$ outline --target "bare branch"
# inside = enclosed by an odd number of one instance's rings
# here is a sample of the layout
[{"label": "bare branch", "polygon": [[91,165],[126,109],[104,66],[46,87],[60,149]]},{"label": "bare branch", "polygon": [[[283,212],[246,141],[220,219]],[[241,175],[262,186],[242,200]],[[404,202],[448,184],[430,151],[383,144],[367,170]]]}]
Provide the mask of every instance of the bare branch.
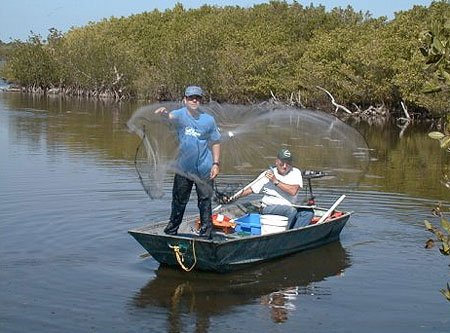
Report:
[{"label": "bare branch", "polygon": [[350,114],[352,114],[352,112],[344,106],[336,103],[335,98],[332,96],[330,92],[329,92],[325,89],[319,86],[317,86],[315,87],[327,93],[331,99],[331,103],[336,107],[335,112],[335,113],[340,109],[341,109],[347,113]]},{"label": "bare branch", "polygon": [[355,107],[356,108],[358,113],[361,113],[362,111],[358,105],[354,103],[352,103]]},{"label": "bare branch", "polygon": [[399,134],[399,137],[402,138],[405,131],[409,125],[412,121],[412,119],[409,114],[406,106],[403,101],[401,101],[401,105],[403,110],[405,114],[405,118],[402,117],[397,119],[398,122],[403,124],[398,124],[397,126],[402,129],[401,130]]},{"label": "bare branch", "polygon": [[277,101],[278,99],[274,94],[272,90],[270,90],[271,95],[273,99],[273,100]]},{"label": "bare branch", "polygon": [[116,79],[115,80],[112,84],[113,86],[119,83],[123,76],[123,74],[118,72],[117,68],[114,64],[113,68],[114,70],[114,74],[116,75]]},{"label": "bare branch", "polygon": [[409,121],[407,122],[406,122],[402,125],[397,125],[401,130],[399,134],[399,138],[402,138],[406,129],[407,129],[410,123]]},{"label": "bare branch", "polygon": [[411,121],[411,118],[409,114],[406,106],[403,101],[401,101],[401,105],[404,112],[407,120],[410,121]]}]

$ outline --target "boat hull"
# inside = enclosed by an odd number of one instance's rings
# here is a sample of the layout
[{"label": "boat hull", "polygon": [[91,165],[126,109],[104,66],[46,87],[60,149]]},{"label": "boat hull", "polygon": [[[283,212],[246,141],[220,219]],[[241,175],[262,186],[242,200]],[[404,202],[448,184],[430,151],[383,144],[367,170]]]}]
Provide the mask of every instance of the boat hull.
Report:
[{"label": "boat hull", "polygon": [[343,215],[323,223],[310,225],[302,228],[288,230],[283,232],[264,235],[255,235],[231,238],[226,235],[217,235],[211,240],[194,237],[190,234],[167,235],[159,231],[168,223],[165,222],[160,223],[128,231],[132,236],[145,248],[152,257],[162,264],[173,266],[180,266],[180,255],[178,261],[174,248],[178,248],[185,269],[195,266],[195,270],[213,271],[222,273],[244,268],[257,263],[324,245],[337,240],[351,213],[344,213]]}]

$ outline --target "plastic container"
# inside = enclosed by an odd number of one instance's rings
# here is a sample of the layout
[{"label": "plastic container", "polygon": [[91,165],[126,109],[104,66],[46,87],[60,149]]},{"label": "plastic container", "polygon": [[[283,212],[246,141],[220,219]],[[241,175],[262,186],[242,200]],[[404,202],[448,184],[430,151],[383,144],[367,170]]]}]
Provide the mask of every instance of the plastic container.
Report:
[{"label": "plastic container", "polygon": [[261,234],[260,214],[250,213],[252,214],[247,214],[239,218],[235,219],[236,226],[235,229],[236,232],[247,232],[253,235],[257,235]]},{"label": "plastic container", "polygon": [[279,215],[272,215],[266,214],[268,215],[261,215],[260,221],[261,227],[261,233],[262,235],[281,232],[285,231],[287,229],[288,219],[287,217]]},{"label": "plastic container", "polygon": [[260,219],[261,215],[260,214],[252,213],[251,214],[247,214],[243,216],[236,219],[235,220],[236,223],[243,224],[251,224],[255,225],[260,226]]}]

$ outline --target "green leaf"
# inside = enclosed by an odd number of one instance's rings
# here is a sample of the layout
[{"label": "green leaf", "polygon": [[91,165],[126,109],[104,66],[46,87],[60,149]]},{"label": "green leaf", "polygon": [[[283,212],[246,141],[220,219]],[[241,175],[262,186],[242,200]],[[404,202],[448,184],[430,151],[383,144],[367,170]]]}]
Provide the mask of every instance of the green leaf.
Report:
[{"label": "green leaf", "polygon": [[428,133],[428,136],[433,139],[437,139],[438,140],[444,137],[445,135],[443,133],[435,131]]},{"label": "green leaf", "polygon": [[440,252],[444,255],[446,255],[446,256],[450,254],[450,248],[448,244],[449,243],[443,242],[442,244],[442,248],[440,248]]},{"label": "green leaf", "polygon": [[448,82],[450,85],[450,73],[449,73],[444,69],[442,69],[441,72],[441,74],[447,83]]},{"label": "green leaf", "polygon": [[430,93],[434,93],[439,92],[443,89],[440,86],[429,83],[427,83],[424,88],[423,91],[423,93],[427,94]]},{"label": "green leaf", "polygon": [[437,52],[442,54],[444,50],[444,47],[442,43],[439,39],[435,38],[434,39],[432,45],[433,48],[437,50]]},{"label": "green leaf", "polygon": [[444,25],[445,30],[446,29],[450,29],[450,19],[447,19],[447,20]]},{"label": "green leaf", "polygon": [[446,219],[443,217],[442,216],[441,223],[442,225],[445,230],[449,233],[450,233],[450,224],[447,219]]},{"label": "green leaf", "polygon": [[440,291],[447,299],[448,300],[450,301],[450,292],[447,284],[447,289],[440,289]]},{"label": "green leaf", "polygon": [[445,136],[439,140],[440,142],[440,144],[441,148],[446,149],[450,147],[450,136]]},{"label": "green leaf", "polygon": [[432,225],[431,224],[428,220],[425,220],[424,223],[427,230],[432,231],[433,229]]}]

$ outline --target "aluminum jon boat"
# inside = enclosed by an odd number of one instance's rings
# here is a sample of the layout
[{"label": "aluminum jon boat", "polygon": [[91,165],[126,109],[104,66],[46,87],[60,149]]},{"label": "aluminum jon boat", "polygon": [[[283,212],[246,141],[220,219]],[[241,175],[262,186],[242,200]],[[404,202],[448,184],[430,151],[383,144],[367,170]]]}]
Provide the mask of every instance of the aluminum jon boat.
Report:
[{"label": "aluminum jon boat", "polygon": [[226,216],[242,228],[236,228],[234,232],[225,227],[214,227],[213,238],[209,240],[197,236],[195,232],[198,215],[187,217],[183,220],[177,235],[167,235],[163,231],[169,221],[162,221],[128,231],[146,250],[150,255],[160,263],[165,265],[182,267],[186,271],[195,270],[212,271],[222,273],[244,268],[254,264],[313,248],[338,240],[341,232],[352,213],[340,211],[335,209],[345,196],[341,196],[330,209],[314,207],[315,217],[310,225],[296,229],[284,230],[278,232],[262,233],[254,230],[253,225],[247,225],[251,228],[245,228],[245,224],[239,224],[239,219],[244,220],[250,216],[258,218],[259,205],[253,201],[242,204],[228,205],[215,212],[221,216]]}]

